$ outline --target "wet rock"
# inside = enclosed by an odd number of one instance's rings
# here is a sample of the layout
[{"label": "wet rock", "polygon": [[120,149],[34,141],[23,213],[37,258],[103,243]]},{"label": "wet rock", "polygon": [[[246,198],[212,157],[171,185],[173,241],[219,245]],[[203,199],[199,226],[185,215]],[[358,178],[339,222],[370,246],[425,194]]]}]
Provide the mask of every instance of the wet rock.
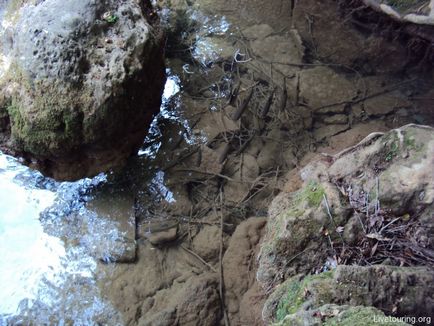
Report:
[{"label": "wet rock", "polygon": [[144,223],[139,225],[138,232],[138,237],[148,239],[151,244],[156,246],[165,244],[166,243],[171,242],[176,240],[178,236],[178,221],[169,220],[167,221],[155,221]]},{"label": "wet rock", "polygon": [[400,326],[411,325],[398,321],[392,321],[388,322],[384,313],[380,310],[372,307],[340,305],[331,304],[327,304],[316,309],[305,311],[301,311],[285,316],[284,319],[279,322],[274,324],[276,326],[302,326],[306,325],[319,326],[323,325],[324,320],[331,325],[338,325],[347,326],[360,324],[362,325],[373,326],[377,325],[388,326]]},{"label": "wet rock", "polygon": [[214,260],[218,257],[220,248],[221,231],[219,226],[214,225],[208,226],[210,225],[205,225],[198,233],[194,238],[192,244],[193,251],[195,252],[206,261]]},{"label": "wet rock", "polygon": [[232,164],[235,164],[231,167],[236,170],[229,174],[234,181],[230,180],[224,187],[224,194],[226,199],[232,202],[239,203],[243,200],[247,198],[251,189],[251,185],[256,179],[259,176],[260,170],[258,163],[255,157],[251,155],[246,153],[241,155],[239,161]]},{"label": "wet rock", "polygon": [[[283,193],[278,195],[273,201],[269,209],[269,220],[267,224],[267,230],[260,250],[257,278],[264,289],[270,288],[282,279],[301,272],[306,272],[320,268],[326,258],[328,239],[323,231],[345,223],[349,213],[345,203],[341,201],[339,192],[332,184],[320,182],[311,179],[303,184],[303,188],[291,194]],[[328,198],[327,203],[334,217],[333,224],[327,212],[324,197]]]},{"label": "wet rock", "polygon": [[10,0],[0,5],[5,9],[0,30],[1,56],[4,64],[0,65],[0,107],[8,113],[10,122],[6,139],[0,146],[13,154],[23,156],[35,167],[47,175],[58,179],[69,180],[95,175],[112,167],[124,164],[127,158],[137,150],[142,143],[153,115],[158,110],[164,81],[164,68],[162,54],[162,36],[159,30],[151,25],[146,13],[150,8],[147,1],[143,6],[133,1],[120,2],[114,1],[92,1],[66,2],[57,0],[33,3],[25,0],[15,7]]},{"label": "wet rock", "polygon": [[384,121],[380,120],[375,120],[364,123],[359,123],[351,127],[352,128],[331,137],[328,141],[328,146],[325,148],[321,148],[321,152],[325,152],[330,154],[334,154],[348,147],[355,145],[371,133],[376,132],[385,132],[389,130],[386,126]]},{"label": "wet rock", "polygon": [[331,124],[326,126],[319,127],[319,128],[314,130],[313,135],[316,141],[321,141],[325,139],[338,134],[350,128],[348,124]]},{"label": "wet rock", "polygon": [[251,25],[252,24],[261,24],[265,23],[279,30],[285,27],[290,28],[291,3],[276,1],[260,1],[238,0],[228,2],[227,0],[222,1],[208,0],[201,0],[200,4],[208,10],[213,9],[219,12],[223,13],[241,24]]},{"label": "wet rock", "polygon": [[123,324],[138,325],[175,325],[179,319],[181,325],[216,325],[220,317],[220,302],[218,294],[218,275],[212,272],[195,257],[178,246],[168,246],[163,249],[156,248],[146,241],[140,245],[136,264],[118,264],[113,267],[102,265],[108,268],[108,279],[101,284],[101,290],[105,296],[109,298],[116,310],[122,314]]},{"label": "wet rock", "polygon": [[230,118],[235,108],[230,107],[226,107],[224,111],[214,111],[207,115],[204,115],[201,119],[199,126],[206,133],[207,139],[212,140],[216,138],[219,134],[227,132],[232,132],[240,129],[239,128],[238,124]]},{"label": "wet rock", "polygon": [[222,162],[219,162],[221,155],[215,151],[211,149],[205,145],[202,145],[200,151],[201,149],[201,159],[199,169],[202,171],[206,171],[207,173],[214,174],[218,174],[222,171],[223,167],[223,166]]},{"label": "wet rock", "polygon": [[254,55],[264,60],[265,64],[273,63],[274,68],[281,72],[284,75],[288,76],[293,74],[300,69],[290,64],[301,63],[304,53],[299,49],[303,48],[298,43],[298,39],[294,37],[290,38],[286,38],[278,35],[271,35],[267,37],[251,41],[251,47]]},{"label": "wet rock", "polygon": [[313,113],[311,109],[307,107],[303,106],[298,106],[294,108],[294,113],[300,117],[301,117],[304,130],[305,129],[311,129],[313,125]]},{"label": "wet rock", "polygon": [[349,152],[338,159],[330,166],[329,175],[332,180],[341,180],[353,186],[354,196],[359,196],[360,192],[369,193],[375,192],[378,179],[378,199],[383,209],[390,209],[395,215],[404,214],[409,211],[419,211],[433,204],[434,198],[434,183],[425,181],[434,179],[434,175],[431,166],[434,159],[434,128],[415,125],[408,125],[401,128],[393,130],[383,136],[369,142],[364,146],[360,146],[357,151]]},{"label": "wet rock", "polygon": [[[255,283],[255,269],[257,252],[259,251],[258,244],[264,231],[264,227],[266,222],[266,218],[260,218],[252,217],[241,223],[236,229],[229,242],[229,245],[223,258],[223,267],[225,286],[225,300],[231,324],[238,325],[246,324],[247,322],[242,316],[249,316],[250,320],[260,319],[260,314],[252,317],[252,311],[256,305],[256,311],[261,309],[261,305],[258,299],[255,306],[248,296],[244,298],[249,289],[253,287]],[[244,306],[240,304],[244,299],[251,302],[249,306]],[[255,323],[248,323],[251,325]]]},{"label": "wet rock", "polygon": [[[432,217],[434,198],[434,178],[432,167],[434,160],[434,129],[428,126],[408,125],[386,133],[372,133],[356,145],[331,156],[312,162],[298,172],[305,183],[300,190],[290,193],[282,193],[275,198],[269,209],[269,221],[261,248],[257,278],[263,288],[268,289],[285,280],[283,284],[275,290],[266,303],[263,314],[266,321],[279,321],[283,325],[300,320],[316,321],[312,319],[321,307],[326,304],[374,307],[385,312],[395,311],[398,315],[427,316],[433,315],[434,299],[430,294],[433,290],[428,288],[422,289],[423,284],[431,284],[434,275],[430,267],[396,267],[388,265],[399,265],[399,259],[384,261],[385,265],[375,265],[370,267],[352,266],[338,266],[336,270],[315,275],[289,277],[298,273],[308,274],[333,269],[342,256],[330,262],[330,244],[341,243],[353,246],[360,245],[362,239],[373,239],[372,245],[366,249],[371,256],[377,251],[376,241],[392,241],[382,233],[393,223],[399,223],[399,227],[406,230],[403,240],[410,260],[418,251],[431,255],[434,243],[431,233],[434,228]],[[413,260],[416,265],[429,264],[429,260]],[[378,311],[361,308],[367,316]],[[385,218],[378,229],[372,227],[378,223],[378,218]],[[334,317],[345,315],[338,311]]]},{"label": "wet rock", "polygon": [[236,50],[229,41],[225,40],[227,39],[213,36],[208,37],[203,37],[196,40],[195,45],[193,52],[193,57],[204,66],[207,66],[216,62],[219,62],[227,60],[230,61],[235,56]]},{"label": "wet rock", "polygon": [[293,165],[294,161],[294,156],[291,152],[292,148],[286,148],[285,144],[285,140],[286,136],[284,132],[276,128],[267,133],[266,137],[267,137],[262,148],[257,157],[257,163],[262,172],[267,171],[278,166],[284,166],[290,169]]},{"label": "wet rock", "polygon": [[269,36],[274,33],[274,31],[272,27],[266,24],[256,24],[247,28],[242,31],[244,37],[245,37],[250,40],[263,39]]},{"label": "wet rock", "polygon": [[104,261],[130,263],[136,261],[136,227],[134,207],[134,195],[127,191],[119,191],[115,192],[107,191],[99,193],[94,199],[89,202],[87,206],[88,210],[95,213],[101,218],[109,222],[114,224],[117,228],[116,232],[122,236],[115,240],[108,240],[107,243],[99,243],[100,249],[94,249],[99,256],[98,258]]},{"label": "wet rock", "polygon": [[[300,101],[314,109],[321,109],[320,113],[333,112],[340,112],[344,109],[341,103],[351,101],[357,94],[357,88],[355,84],[342,75],[338,74],[328,67],[316,67],[310,69],[302,70],[299,74],[299,95]],[[325,106],[327,108],[321,108]]]},{"label": "wet rock", "polygon": [[180,293],[178,297],[179,303],[177,304],[176,311],[177,322],[181,325],[213,326],[217,324],[220,319],[220,302],[219,295],[217,290],[218,286],[218,282],[216,276],[210,275],[187,281],[183,292]]}]

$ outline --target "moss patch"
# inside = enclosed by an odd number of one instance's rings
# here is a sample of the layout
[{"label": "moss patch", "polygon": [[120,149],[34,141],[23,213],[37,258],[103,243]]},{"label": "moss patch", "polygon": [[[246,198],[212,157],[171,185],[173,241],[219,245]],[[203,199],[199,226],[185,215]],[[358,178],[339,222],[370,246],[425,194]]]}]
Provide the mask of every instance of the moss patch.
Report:
[{"label": "moss patch", "polygon": [[306,201],[309,206],[309,207],[316,208],[320,205],[323,199],[324,193],[325,195],[325,190],[323,186],[317,182],[311,181],[310,183],[298,192],[295,198],[295,203],[296,205],[301,203],[302,202]]},{"label": "moss patch", "polygon": [[[48,79],[32,81],[17,65],[13,63],[4,78],[5,82],[18,85],[22,91],[29,95],[18,93],[13,94],[9,104],[6,109],[11,125],[11,136],[17,146],[18,150],[32,153],[32,154],[44,156],[50,153],[55,155],[60,152],[70,151],[82,141],[83,108],[84,110],[87,93],[71,87],[61,92],[56,90],[63,89],[56,86],[57,81]],[[33,98],[31,103],[26,102],[24,98]],[[75,107],[71,107],[71,103],[76,103]]]},{"label": "moss patch", "polygon": [[[319,303],[324,303],[331,300],[331,293],[329,285],[333,276],[333,272],[326,272],[316,275],[311,275],[307,276],[301,281],[299,281],[295,278],[289,280],[285,285],[285,293],[280,300],[277,306],[276,315],[276,321],[279,322],[283,320],[287,315],[297,312],[303,304],[308,300],[310,295],[313,295],[315,301]],[[316,292],[314,294],[310,291]]]}]

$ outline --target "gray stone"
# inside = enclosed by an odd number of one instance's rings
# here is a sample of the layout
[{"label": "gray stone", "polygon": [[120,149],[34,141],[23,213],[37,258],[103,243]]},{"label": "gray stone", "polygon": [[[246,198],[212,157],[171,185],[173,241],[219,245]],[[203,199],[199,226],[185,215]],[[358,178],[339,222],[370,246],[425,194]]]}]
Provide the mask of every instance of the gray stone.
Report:
[{"label": "gray stone", "polygon": [[347,124],[348,122],[348,116],[344,114],[335,114],[337,115],[328,116],[323,119],[324,123],[329,124]]},{"label": "gray stone", "polygon": [[243,30],[242,32],[245,37],[250,40],[262,39],[270,35],[274,32],[273,28],[266,24],[255,24]]},{"label": "gray stone", "polygon": [[406,108],[411,107],[411,103],[405,100],[398,97],[389,96],[385,95],[386,96],[380,96],[369,99],[364,101],[364,108],[367,114],[371,116],[379,116],[389,114],[398,109]]},{"label": "gray stone", "polygon": [[302,70],[299,74],[299,93],[300,101],[303,101],[307,105],[314,109],[319,109],[326,106],[331,108],[324,108],[320,113],[331,112],[336,112],[336,110],[331,110],[332,107],[342,107],[339,111],[343,110],[341,103],[349,102],[357,96],[357,88],[354,83],[343,76],[336,73],[330,68],[320,66],[310,69]]},{"label": "gray stone", "polygon": [[350,128],[348,124],[330,124],[332,125],[327,125],[323,127],[321,127],[315,130],[314,131],[313,133],[315,140],[320,141],[344,131]]}]

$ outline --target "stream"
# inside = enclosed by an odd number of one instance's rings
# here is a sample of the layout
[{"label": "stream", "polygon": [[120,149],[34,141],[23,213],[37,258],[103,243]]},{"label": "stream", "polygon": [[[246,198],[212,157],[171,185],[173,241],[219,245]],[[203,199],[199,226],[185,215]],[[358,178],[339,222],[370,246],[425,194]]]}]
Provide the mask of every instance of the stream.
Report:
[{"label": "stream", "polygon": [[[345,106],[305,114],[303,110],[319,92],[333,103],[366,94],[378,93],[378,85],[397,84],[393,77],[368,77],[360,83],[359,74],[341,67],[338,73],[316,61],[303,71],[303,47],[288,24],[279,25],[267,15],[267,25],[241,19],[234,25],[234,13],[223,5],[212,14],[200,8],[212,6],[204,0],[197,4],[168,9],[163,4],[159,14],[168,31],[166,83],[160,111],[151,125],[143,146],[124,168],[73,182],[56,182],[21,164],[19,159],[0,153],[0,285],[0,325],[148,325],[158,320],[170,322],[196,317],[196,311],[189,311],[188,318],[180,314],[179,301],[189,309],[196,295],[193,285],[212,274],[219,263],[220,240],[225,249],[238,224],[249,217],[265,217],[270,202],[284,186],[287,175],[310,159],[312,152],[333,153],[360,140],[372,131],[383,131],[409,122],[432,123],[432,113],[425,114],[423,105],[405,111],[403,107],[409,106],[400,93],[411,94],[412,84],[396,88],[399,93],[390,108],[385,104],[377,111]],[[315,88],[320,77],[325,75],[327,90]],[[204,288],[217,289],[217,282],[207,280]],[[217,298],[215,306],[220,306],[217,291],[205,294]],[[258,5],[252,14],[262,17]],[[249,252],[249,259],[255,265],[255,255]],[[239,10],[240,18],[248,16],[244,10]],[[234,307],[232,319],[239,312]]]}]

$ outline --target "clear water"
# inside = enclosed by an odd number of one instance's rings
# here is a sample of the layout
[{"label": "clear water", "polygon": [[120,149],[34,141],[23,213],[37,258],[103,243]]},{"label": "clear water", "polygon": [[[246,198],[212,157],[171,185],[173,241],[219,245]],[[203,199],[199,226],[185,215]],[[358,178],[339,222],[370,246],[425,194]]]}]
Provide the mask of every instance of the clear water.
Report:
[{"label": "clear water", "polygon": [[[59,183],[44,177],[39,173],[21,165],[17,160],[4,154],[0,154],[0,254],[2,258],[0,262],[0,283],[2,287],[0,294],[0,324],[64,324],[74,320],[76,325],[94,324],[105,321],[109,315],[115,323],[119,318],[113,308],[100,295],[97,283],[105,275],[96,275],[99,261],[110,248],[121,237],[115,222],[101,218],[86,208],[86,202],[92,198],[91,191],[106,180],[104,175],[71,183]],[[105,247],[100,245],[102,239]]]},{"label": "clear water", "polygon": [[[177,200],[164,184],[165,174],[155,161],[166,156],[163,143],[175,141],[175,139],[163,139],[162,121],[168,121],[181,127],[179,134],[188,145],[206,142],[203,136],[194,134],[189,120],[182,116],[182,91],[181,78],[168,69],[161,109],[151,125],[143,147],[138,153],[138,158],[116,178],[131,180],[126,183],[111,182],[112,175],[101,174],[91,179],[85,179],[74,182],[56,182],[24,166],[18,160],[0,152],[0,286],[0,326],[9,324],[104,325],[122,325],[121,316],[101,293],[99,283],[110,279],[110,265],[105,264],[122,255],[136,245],[134,236],[127,233],[134,226],[134,205],[127,201],[141,189],[130,190],[132,178],[135,185],[146,185],[146,191],[161,196],[168,204]],[[192,55],[199,65],[185,68],[189,73],[202,74],[206,66],[216,60],[222,51],[218,44],[213,44],[210,35],[224,35],[230,26],[224,17],[209,17],[194,11],[192,19],[198,21],[200,26]],[[127,220],[120,220],[116,217],[130,214]]]}]

